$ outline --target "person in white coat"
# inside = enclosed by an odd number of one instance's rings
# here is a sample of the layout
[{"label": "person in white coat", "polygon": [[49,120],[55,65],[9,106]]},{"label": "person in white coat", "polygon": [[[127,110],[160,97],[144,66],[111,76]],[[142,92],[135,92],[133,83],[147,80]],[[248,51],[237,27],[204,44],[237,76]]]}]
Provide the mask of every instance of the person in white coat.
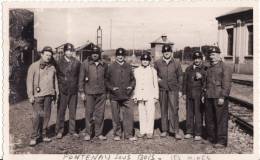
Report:
[{"label": "person in white coat", "polygon": [[133,98],[135,103],[137,103],[139,112],[140,134],[137,136],[140,138],[144,137],[146,135],[150,140],[153,136],[154,127],[155,109],[155,103],[158,101],[159,97],[159,91],[158,84],[157,71],[150,65],[151,59],[150,54],[148,53],[144,53],[141,57],[141,66],[140,66],[134,70],[134,75],[136,79],[136,86],[134,92]]}]

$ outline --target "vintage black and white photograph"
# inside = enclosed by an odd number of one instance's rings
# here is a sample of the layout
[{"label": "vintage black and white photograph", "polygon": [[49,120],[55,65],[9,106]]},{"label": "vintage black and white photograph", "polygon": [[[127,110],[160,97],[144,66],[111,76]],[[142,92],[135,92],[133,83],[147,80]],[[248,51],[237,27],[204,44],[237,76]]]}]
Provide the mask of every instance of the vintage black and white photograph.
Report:
[{"label": "vintage black and white photograph", "polygon": [[10,155],[51,154],[148,154],[152,156],[158,154],[245,154],[255,155],[257,146],[254,132],[255,118],[253,87],[255,48],[256,32],[256,2],[246,5],[214,5],[192,7],[183,5],[177,7],[167,4],[162,6],[150,5],[125,5],[119,6],[97,4],[89,6],[57,3],[40,4],[34,3],[20,7],[16,5],[6,4],[4,12],[6,19],[4,28],[7,33],[5,40],[6,51],[5,56],[5,75],[8,82],[4,93],[8,98],[4,114],[8,115],[4,124],[9,124],[4,127],[8,140],[4,146]]}]

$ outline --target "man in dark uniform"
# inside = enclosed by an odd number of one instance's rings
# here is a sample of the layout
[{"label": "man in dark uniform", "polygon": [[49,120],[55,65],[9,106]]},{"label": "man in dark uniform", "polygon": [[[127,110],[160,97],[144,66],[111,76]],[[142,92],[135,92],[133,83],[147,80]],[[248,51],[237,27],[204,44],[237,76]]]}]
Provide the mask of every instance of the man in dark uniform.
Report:
[{"label": "man in dark uniform", "polygon": [[76,59],[73,57],[74,47],[72,44],[68,43],[64,45],[64,56],[61,57],[58,61],[56,65],[58,81],[60,92],[60,100],[57,111],[57,117],[56,130],[57,134],[56,138],[61,139],[63,135],[64,129],[64,125],[65,115],[67,107],[68,107],[69,111],[69,133],[77,138],[78,136],[76,129],[76,115],[78,87],[78,81],[80,66],[80,62]]},{"label": "man in dark uniform", "polygon": [[122,112],[123,118],[123,122],[124,138],[128,139],[131,141],[136,141],[136,137],[134,136],[133,135],[133,125],[134,121],[133,116],[133,108],[134,106],[133,101],[131,98],[135,85],[135,78],[132,69],[131,65],[126,62],[125,61],[125,57],[126,53],[125,49],[119,47],[116,51],[116,61],[109,66],[106,78],[107,87],[110,93],[111,107],[112,111],[114,136],[114,140],[119,141],[121,138],[122,134],[122,130],[120,120],[120,112]]},{"label": "man in dark uniform", "polygon": [[203,90],[203,86],[205,79],[206,73],[204,65],[202,63],[203,56],[201,52],[197,51],[193,53],[193,60],[194,60],[193,64],[186,68],[183,79],[183,94],[186,95],[186,134],[184,138],[187,139],[192,138],[193,134],[195,136],[194,139],[195,141],[201,140],[202,130],[202,104],[201,102]]},{"label": "man in dark uniform", "polygon": [[[162,130],[161,137],[165,137],[167,136],[167,132],[174,133],[176,139],[182,139],[182,137],[179,132],[179,118],[178,114],[179,106],[179,99],[182,95],[181,89],[183,81],[182,69],[180,63],[173,59],[172,51],[172,47],[171,46],[166,44],[167,45],[163,45],[162,49],[163,57],[154,63],[154,67],[157,71],[158,76],[159,80],[158,79],[159,87],[159,98],[161,110],[161,118]],[[168,120],[169,117],[169,122]]]},{"label": "man in dark uniform", "polygon": [[208,140],[216,144],[213,146],[217,148],[222,148],[227,146],[228,132],[228,101],[227,97],[230,95],[232,76],[232,72],[231,68],[221,61],[220,53],[220,49],[217,47],[212,47],[209,49],[210,59],[210,65],[206,73],[206,80],[205,87],[206,91],[205,96],[205,111],[206,125],[208,137]]},{"label": "man in dark uniform", "polygon": [[[91,140],[93,134],[95,133],[95,135],[98,139],[102,140],[106,140],[106,137],[102,135],[103,131],[104,116],[106,99],[106,95],[105,76],[107,69],[107,64],[105,63],[101,60],[101,50],[97,46],[93,46],[90,57],[83,62],[80,69],[79,84],[79,89],[81,97],[84,102],[85,106],[85,120],[86,130],[85,128],[86,133],[84,139],[84,140],[88,141]],[[93,126],[94,124],[95,132],[93,132],[93,131]]]}]

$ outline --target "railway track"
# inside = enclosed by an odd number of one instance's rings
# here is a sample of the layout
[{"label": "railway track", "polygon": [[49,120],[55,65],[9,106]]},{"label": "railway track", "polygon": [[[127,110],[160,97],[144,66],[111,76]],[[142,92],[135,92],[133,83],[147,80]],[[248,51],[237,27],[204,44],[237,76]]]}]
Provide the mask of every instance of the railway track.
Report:
[{"label": "railway track", "polygon": [[230,95],[229,100],[230,101],[229,108],[229,112],[230,118],[236,122],[236,123],[240,125],[243,130],[251,135],[253,135],[253,104],[250,103],[239,99],[238,98],[232,97]]},{"label": "railway track", "polygon": [[251,86],[252,88],[253,84],[253,81],[246,80],[236,79],[234,78],[233,77],[232,82],[235,83],[243,85]]}]

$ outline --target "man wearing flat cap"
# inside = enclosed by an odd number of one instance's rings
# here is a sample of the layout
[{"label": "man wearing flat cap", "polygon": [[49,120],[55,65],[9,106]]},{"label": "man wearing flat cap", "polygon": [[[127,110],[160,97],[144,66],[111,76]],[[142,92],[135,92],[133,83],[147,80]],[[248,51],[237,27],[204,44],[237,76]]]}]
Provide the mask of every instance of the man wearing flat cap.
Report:
[{"label": "man wearing flat cap", "polygon": [[58,81],[60,91],[59,106],[58,104],[57,115],[57,120],[56,127],[57,137],[55,138],[61,139],[64,133],[64,123],[66,110],[68,107],[69,113],[69,131],[70,135],[72,135],[76,137],[78,137],[78,135],[76,129],[76,113],[78,93],[78,80],[80,68],[80,63],[77,59],[73,57],[74,47],[72,44],[68,43],[67,42],[64,46],[63,51],[64,49],[64,55],[59,60],[56,65]]},{"label": "man wearing flat cap", "polygon": [[203,112],[202,114],[203,109],[202,104],[203,89],[203,85],[205,81],[206,76],[206,72],[205,67],[202,62],[203,56],[201,52],[196,50],[193,54],[193,64],[192,64],[186,68],[183,78],[183,94],[185,98],[186,96],[186,134],[184,138],[187,139],[191,139],[194,135],[194,140],[197,141],[201,140],[202,132],[202,118]]},{"label": "man wearing flat cap", "polygon": [[[85,108],[85,126],[86,124],[85,133],[84,141],[90,141],[94,133],[96,138],[100,140],[106,140],[106,138],[103,134],[104,113],[105,111],[106,95],[105,76],[107,69],[107,64],[101,60],[101,52],[100,48],[94,45],[91,50],[91,54],[89,58],[84,61],[81,65],[80,69],[79,82],[79,90],[81,98],[84,102]],[[93,126],[94,124],[95,131],[93,131]]]},{"label": "man wearing flat cap", "polygon": [[124,138],[129,140],[132,141],[136,141],[136,137],[134,136],[133,135],[133,125],[134,121],[133,112],[133,101],[131,98],[135,85],[135,78],[132,69],[131,65],[125,61],[126,51],[124,48],[118,48],[116,51],[116,61],[113,63],[108,67],[108,71],[106,77],[106,84],[107,88],[110,93],[110,99],[112,112],[113,124],[113,130],[114,140],[117,141],[121,140],[122,134],[121,122],[120,117],[120,112],[122,112],[123,118],[122,123],[123,121]]},{"label": "man wearing flat cap", "polygon": [[209,49],[210,65],[206,72],[206,79],[204,87],[205,87],[205,116],[208,140],[213,143],[215,148],[222,148],[227,146],[228,134],[228,97],[230,93],[231,88],[232,76],[232,72],[231,68],[224,63],[221,59],[220,54],[221,53],[219,47],[214,46]]},{"label": "man wearing flat cap", "polygon": [[48,126],[48,123],[50,119],[51,111],[51,104],[59,94],[57,76],[56,70],[53,64],[51,63],[53,54],[52,48],[47,46],[42,49],[41,54],[41,59],[31,64],[28,71],[27,78],[27,92],[29,100],[33,107],[33,115],[32,120],[33,124],[33,128],[31,136],[30,146],[35,146],[39,140],[43,140],[45,142],[49,142],[52,140],[48,136],[47,130]]},{"label": "man wearing flat cap", "polygon": [[177,140],[182,139],[182,137],[179,132],[179,118],[178,114],[179,106],[179,99],[182,95],[181,89],[183,81],[182,69],[180,63],[173,58],[171,45],[165,44],[162,48],[162,54],[163,54],[162,58],[154,62],[154,67],[157,71],[158,76],[159,80],[158,79],[159,87],[159,98],[161,110],[161,120],[162,130],[161,137],[166,137],[168,132],[169,132],[173,134]]}]

